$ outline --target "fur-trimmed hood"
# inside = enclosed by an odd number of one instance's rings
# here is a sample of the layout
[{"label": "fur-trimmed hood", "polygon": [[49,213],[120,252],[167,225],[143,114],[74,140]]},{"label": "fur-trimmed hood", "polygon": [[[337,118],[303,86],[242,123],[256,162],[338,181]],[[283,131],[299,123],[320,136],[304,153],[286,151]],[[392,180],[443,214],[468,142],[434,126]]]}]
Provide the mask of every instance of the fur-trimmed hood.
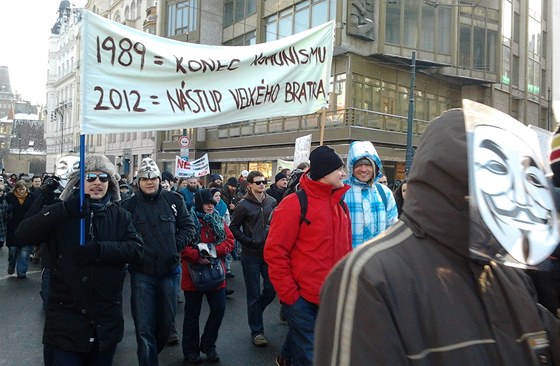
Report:
[{"label": "fur-trimmed hood", "polygon": [[[97,154],[92,154],[85,157],[85,172],[97,171],[101,171],[108,174],[110,177],[108,191],[112,196],[111,201],[118,201],[121,199],[118,181],[120,180],[120,175],[118,174],[115,166],[106,156]],[[70,197],[75,188],[79,188],[79,176],[80,172],[79,169],[72,172],[68,179],[68,183],[59,198],[64,201]]]}]

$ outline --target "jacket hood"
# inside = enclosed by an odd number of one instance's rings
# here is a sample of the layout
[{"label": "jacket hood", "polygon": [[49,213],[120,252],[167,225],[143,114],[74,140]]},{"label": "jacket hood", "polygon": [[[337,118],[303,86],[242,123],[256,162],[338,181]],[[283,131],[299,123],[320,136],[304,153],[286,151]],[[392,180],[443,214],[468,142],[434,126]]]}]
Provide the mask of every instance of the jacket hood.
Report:
[{"label": "jacket hood", "polygon": [[469,204],[467,199],[469,191],[469,177],[464,112],[458,108],[445,112],[430,123],[423,136],[414,158],[407,182],[407,189],[406,204],[404,208],[403,221],[407,222],[413,231],[419,236],[427,235],[465,257],[469,257]]},{"label": "jacket hood", "polygon": [[365,184],[356,179],[352,174],[355,163],[361,159],[365,158],[369,160],[372,164],[372,166],[377,166],[377,175],[373,177],[373,181],[368,183],[370,184],[377,181],[382,175],[382,163],[376,150],[372,143],[369,141],[355,141],[351,143],[349,150],[347,166],[348,164],[348,177],[347,181],[352,184]]}]

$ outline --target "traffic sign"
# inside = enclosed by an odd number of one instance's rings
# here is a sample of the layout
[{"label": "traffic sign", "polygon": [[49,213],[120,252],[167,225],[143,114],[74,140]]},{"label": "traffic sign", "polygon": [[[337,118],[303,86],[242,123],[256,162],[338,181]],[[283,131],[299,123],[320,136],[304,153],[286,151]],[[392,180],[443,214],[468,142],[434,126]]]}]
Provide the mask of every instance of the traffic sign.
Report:
[{"label": "traffic sign", "polygon": [[186,148],[190,147],[190,142],[191,142],[188,136],[180,136],[178,140],[180,148]]}]

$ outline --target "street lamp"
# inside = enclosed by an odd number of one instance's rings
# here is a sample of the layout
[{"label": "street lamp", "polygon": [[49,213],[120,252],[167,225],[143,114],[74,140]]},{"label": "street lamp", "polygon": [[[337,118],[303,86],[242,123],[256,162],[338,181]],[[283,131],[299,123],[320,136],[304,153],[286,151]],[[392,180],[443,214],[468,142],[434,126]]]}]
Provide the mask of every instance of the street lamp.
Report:
[{"label": "street lamp", "polygon": [[60,117],[61,125],[61,149],[60,147],[61,157],[64,153],[64,120],[65,112],[70,109],[71,109],[72,105],[72,102],[68,101],[69,102],[59,102],[58,106],[54,110],[51,114],[51,119],[56,118],[56,116]]}]

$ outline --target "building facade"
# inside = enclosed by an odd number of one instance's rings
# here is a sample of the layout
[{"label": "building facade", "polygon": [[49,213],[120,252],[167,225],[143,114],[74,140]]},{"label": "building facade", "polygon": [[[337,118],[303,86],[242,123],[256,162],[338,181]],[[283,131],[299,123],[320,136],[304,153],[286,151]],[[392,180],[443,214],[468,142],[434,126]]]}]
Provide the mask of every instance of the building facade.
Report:
[{"label": "building facade", "polygon": [[[273,178],[277,159],[292,160],[295,138],[311,134],[314,147],[320,142],[322,120],[325,124],[324,141],[345,157],[352,140],[371,140],[377,148],[390,181],[404,178],[408,118],[411,96],[413,101],[412,127],[413,145],[417,145],[419,138],[431,120],[447,109],[460,107],[463,98],[479,101],[511,115],[524,123],[550,130],[556,125],[551,108],[552,64],[552,2],[547,0],[484,0],[469,2],[454,0],[428,1],[395,0],[389,1],[367,0],[231,0],[213,1],[191,0],[89,0],[86,7],[98,14],[147,32],[185,42],[239,46],[265,42],[288,36],[330,20],[336,23],[335,50],[331,70],[329,105],[327,113],[235,123],[207,128],[186,128],[169,131],[88,136],[88,149],[108,153],[119,165],[122,173],[132,176],[139,162],[145,156],[154,157],[162,169],[171,171],[175,156],[180,154],[178,140],[181,135],[188,135],[192,143],[187,155],[193,160],[208,152],[212,172],[237,177],[242,169],[260,169]],[[62,82],[59,78],[52,107],[74,99],[76,90],[61,92]],[[415,56],[415,72],[411,73],[413,52]],[[71,106],[71,118],[79,119]],[[64,60],[61,52],[56,62]],[[414,85],[414,95],[409,94]]]}]

